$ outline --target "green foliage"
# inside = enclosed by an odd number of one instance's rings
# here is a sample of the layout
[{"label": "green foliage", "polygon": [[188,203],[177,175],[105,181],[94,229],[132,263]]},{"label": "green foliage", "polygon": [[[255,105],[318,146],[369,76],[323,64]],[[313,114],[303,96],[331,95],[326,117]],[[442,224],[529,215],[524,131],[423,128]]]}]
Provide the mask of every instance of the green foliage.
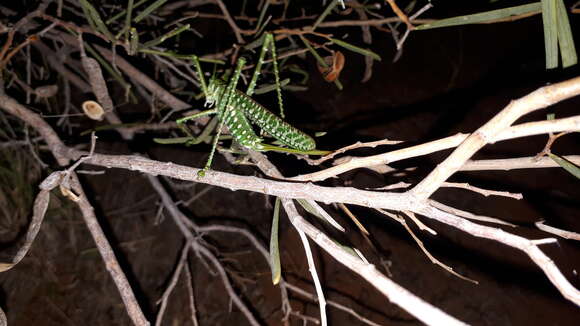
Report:
[{"label": "green foliage", "polygon": [[580,167],[579,167],[575,165],[571,162],[562,157],[556,155],[552,153],[548,153],[549,157],[553,160],[559,165],[571,174],[577,178],[580,179]]},{"label": "green foliage", "polygon": [[93,28],[101,33],[107,37],[109,41],[114,42],[115,38],[109,30],[96,9],[86,0],[80,0],[80,3],[83,9],[83,11],[89,23]]},{"label": "green foliage", "polygon": [[473,14],[460,16],[438,20],[432,23],[420,25],[415,28],[417,30],[424,30],[445,27],[457,26],[482,23],[503,19],[513,16],[523,15],[542,10],[540,1],[534,3],[506,8]]},{"label": "green foliage", "polygon": [[133,22],[137,23],[139,22],[148,16],[154,11],[167,2],[167,0],[157,0],[149,6],[136,16],[133,20]]},{"label": "green foliage", "polygon": [[270,245],[269,249],[270,253],[270,263],[272,275],[272,282],[274,285],[278,284],[281,278],[281,268],[279,246],[279,223],[280,207],[281,201],[279,197],[276,197],[273,216],[272,223],[270,238]]},{"label": "green foliage", "polygon": [[421,25],[416,27],[416,30],[424,30],[436,28],[500,21],[507,19],[513,16],[521,16],[531,14],[541,11],[542,15],[545,44],[546,69],[552,69],[558,67],[558,55],[560,50],[562,58],[562,64],[564,68],[577,64],[577,57],[570,25],[563,0],[542,0],[542,1],[529,4],[495,10],[474,14],[442,19],[435,22]]},{"label": "green foliage", "polygon": [[330,38],[328,39],[335,44],[340,46],[346,49],[363,55],[372,57],[373,59],[377,61],[381,61],[381,57],[377,54],[372,51],[362,48],[356,46],[341,40]]}]

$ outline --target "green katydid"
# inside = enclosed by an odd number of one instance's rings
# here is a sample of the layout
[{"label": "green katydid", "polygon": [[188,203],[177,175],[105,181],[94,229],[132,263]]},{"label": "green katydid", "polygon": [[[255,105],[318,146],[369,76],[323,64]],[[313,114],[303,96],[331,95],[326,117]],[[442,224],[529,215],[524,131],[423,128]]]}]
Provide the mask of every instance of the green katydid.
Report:
[{"label": "green katydid", "polygon": [[[202,177],[211,165],[223,125],[227,126],[234,139],[241,145],[247,148],[259,151],[275,151],[319,155],[327,154],[328,152],[315,149],[316,145],[313,138],[289,124],[262,106],[250,97],[254,92],[258,76],[267,51],[271,50],[278,100],[282,117],[283,113],[282,98],[273,35],[265,34],[260,56],[246,93],[236,90],[238,81],[245,62],[244,58],[238,59],[236,67],[232,76],[227,84],[223,81],[213,77],[206,83],[198,58],[193,55],[192,60],[198,74],[203,92],[206,98],[205,105],[213,108],[176,120],[179,125],[202,116],[216,114],[218,121],[217,133],[213,141],[209,158],[204,168],[198,174]],[[288,147],[281,147],[263,143],[263,139],[256,134],[249,123],[248,119],[258,126],[264,131]]]}]

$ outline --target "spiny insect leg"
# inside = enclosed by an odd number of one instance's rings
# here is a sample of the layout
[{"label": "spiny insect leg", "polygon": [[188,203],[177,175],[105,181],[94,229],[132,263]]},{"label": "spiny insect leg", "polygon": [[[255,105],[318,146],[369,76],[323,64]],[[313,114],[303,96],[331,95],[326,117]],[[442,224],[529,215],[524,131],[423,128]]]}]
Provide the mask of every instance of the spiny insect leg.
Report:
[{"label": "spiny insect leg", "polygon": [[275,80],[277,94],[281,118],[283,119],[285,118],[282,98],[281,89],[277,59],[277,55],[276,51],[275,44],[272,34],[268,34],[269,38],[269,44],[271,48],[271,54],[273,62],[273,65]]},{"label": "spiny insect leg", "polygon": [[176,120],[177,126],[186,134],[193,139],[195,139],[191,142],[186,143],[189,145],[198,143],[202,140],[198,141],[196,139],[189,131],[185,126],[185,122],[196,119],[202,116],[213,114],[215,114],[218,112],[214,109],[210,109],[212,110],[207,110]]},{"label": "spiny insect leg", "polygon": [[265,55],[268,49],[267,44],[268,46],[269,40],[269,35],[271,38],[271,34],[264,34],[263,39],[263,41],[258,61],[256,64],[252,77],[247,90],[246,93],[248,96],[252,96],[254,92],[258,77],[259,77],[262,65],[264,61]]},{"label": "spiny insect leg", "polygon": [[204,96],[207,96],[208,92],[208,88],[201,67],[198,57],[194,54],[191,58],[195,68],[198,75],[199,80],[201,84],[202,90],[204,94]]},{"label": "spiny insect leg", "polygon": [[230,108],[230,102],[231,94],[235,91],[241,72],[242,68],[246,62],[243,58],[239,58],[236,68],[221,99],[220,98],[217,104],[216,103],[217,108],[216,108],[218,116],[220,116],[220,120],[216,134],[212,146],[208,159],[204,168],[198,172],[198,176],[202,177],[205,173],[211,166],[219,138],[225,122],[228,112],[227,112]]},{"label": "spiny insect leg", "polygon": [[216,109],[209,109],[211,110],[206,110],[196,113],[192,115],[181,118],[177,120],[176,121],[177,125],[182,124],[188,121],[196,119],[202,116],[214,114],[218,113]]},{"label": "spiny insect leg", "polygon": [[263,37],[264,40],[261,49],[260,55],[257,63],[251,80],[246,93],[248,96],[252,96],[254,92],[258,77],[260,74],[262,66],[264,62],[266,52],[270,49],[272,59],[274,72],[276,89],[280,111],[280,117],[285,118],[284,113],[281,90],[278,65],[277,61],[277,57],[274,38],[272,34],[266,33]]}]

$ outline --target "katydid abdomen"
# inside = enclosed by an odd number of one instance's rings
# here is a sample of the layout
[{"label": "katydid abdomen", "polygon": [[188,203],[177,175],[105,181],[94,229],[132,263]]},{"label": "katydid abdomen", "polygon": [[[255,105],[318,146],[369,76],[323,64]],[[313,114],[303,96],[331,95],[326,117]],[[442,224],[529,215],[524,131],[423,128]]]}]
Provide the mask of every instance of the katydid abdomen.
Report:
[{"label": "katydid abdomen", "polygon": [[231,105],[226,109],[221,119],[224,119],[224,123],[232,135],[240,145],[257,150],[262,149],[262,138],[258,137],[255,133],[250,124],[244,115],[242,111],[235,107]]},{"label": "katydid abdomen", "polygon": [[[232,134],[237,139],[242,139],[247,140],[249,133],[243,125],[247,124],[247,120],[243,117],[244,115],[270,135],[291,148],[306,151],[314,150],[316,146],[314,139],[281,119],[251,98],[245,94],[236,90],[231,96],[229,103],[230,109],[225,114],[225,123]],[[217,94],[222,94],[226,86],[219,81],[214,80],[210,88],[214,88]],[[237,121],[246,120],[240,127],[234,121],[236,118],[230,116],[236,115]],[[240,141],[241,145],[246,145]]]}]

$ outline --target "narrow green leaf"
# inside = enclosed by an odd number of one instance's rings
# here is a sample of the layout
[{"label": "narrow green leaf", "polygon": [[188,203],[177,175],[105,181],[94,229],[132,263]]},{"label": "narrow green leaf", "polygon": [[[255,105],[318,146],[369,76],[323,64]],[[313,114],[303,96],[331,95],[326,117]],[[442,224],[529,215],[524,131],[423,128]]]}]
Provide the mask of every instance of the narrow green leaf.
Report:
[{"label": "narrow green leaf", "polygon": [[321,219],[321,220],[325,220],[325,218],[313,207],[309,204],[307,200],[303,199],[296,199],[296,200],[306,211],[315,216]]},{"label": "narrow green leaf", "polygon": [[330,38],[329,39],[330,41],[346,49],[363,55],[372,57],[373,59],[377,61],[381,61],[381,57],[377,54],[372,51],[362,48],[356,46],[338,39]]},{"label": "narrow green leaf", "polygon": [[137,23],[148,16],[149,15],[154,11],[167,2],[167,0],[158,0],[156,1],[146,8],[133,19],[133,22]]},{"label": "narrow green leaf", "polygon": [[[258,20],[256,26],[256,30],[258,30],[258,31],[262,28],[262,24],[266,13],[269,7],[270,1],[265,1],[263,4]],[[260,34],[258,33],[257,33],[258,35]]]},{"label": "narrow green leaf", "polygon": [[206,142],[212,139],[212,135],[211,134],[216,128],[219,121],[218,117],[216,116],[215,115],[205,127],[201,134],[196,138],[192,140],[187,143],[189,145],[194,145],[198,144],[202,142]]},{"label": "narrow green leaf", "polygon": [[[255,90],[254,93],[258,95],[263,94],[276,90],[277,85],[275,84],[269,84],[264,86],[263,86]],[[280,87],[283,87],[289,84],[291,79],[287,78],[280,81]]]},{"label": "narrow green leaf", "polygon": [[[140,48],[139,51],[140,52],[144,53],[157,55],[162,56],[172,57],[178,59],[190,59],[190,60],[196,55],[186,54],[179,54],[172,51],[162,51],[151,49]],[[207,58],[197,57],[200,63],[201,62],[217,64],[222,65],[226,65],[225,61],[217,59],[211,59]]]},{"label": "narrow green leaf", "polygon": [[[107,26],[121,17],[126,14],[127,10],[125,9],[113,16],[106,21]],[[139,7],[143,4],[149,0],[140,0],[140,1],[136,3],[133,7],[133,9],[135,9]]]},{"label": "narrow green leaf", "polygon": [[134,0],[128,0],[127,11],[127,13],[125,21],[125,25],[123,29],[124,31],[125,36],[125,40],[127,40],[129,37],[129,32],[131,29],[131,21],[133,8],[134,4]]},{"label": "narrow green leaf", "polygon": [[294,92],[300,92],[307,91],[308,89],[308,87],[300,85],[295,85],[289,84],[291,85],[286,85],[284,88],[285,91]]},{"label": "narrow green leaf", "polygon": [[312,27],[312,31],[314,31],[316,28],[326,17],[332,10],[338,4],[338,0],[333,0],[325,9],[315,22]]},{"label": "narrow green leaf", "polygon": [[420,25],[415,28],[417,30],[423,30],[437,28],[480,23],[506,18],[510,16],[514,16],[526,14],[541,10],[542,6],[540,2],[533,3],[524,5],[501,9],[469,15],[453,17],[436,21],[436,22]]},{"label": "narrow green leaf", "polygon": [[174,28],[174,29],[167,33],[157,38],[147,42],[142,46],[145,48],[149,48],[160,44],[164,42],[168,39],[176,36],[185,31],[189,30],[190,26],[191,25],[187,24],[182,26]]},{"label": "narrow green leaf", "polygon": [[274,285],[278,284],[281,278],[281,269],[279,247],[279,240],[278,235],[279,225],[280,205],[281,201],[279,197],[277,197],[275,202],[273,218],[271,231],[270,244],[270,263],[272,275],[272,281]]},{"label": "narrow green leaf", "polygon": [[577,55],[575,47],[572,33],[565,5],[563,0],[556,0],[557,23],[558,31],[558,38],[560,50],[562,58],[562,63],[563,69],[573,65],[577,64]]},{"label": "narrow green leaf", "polygon": [[196,139],[193,137],[176,137],[174,138],[152,138],[155,143],[167,145],[165,144],[183,144]]},{"label": "narrow green leaf", "polygon": [[83,11],[83,13],[90,26],[93,31],[98,31],[98,29],[95,23],[92,18],[92,16],[88,7],[86,6],[87,2],[85,1],[80,1],[81,7]]},{"label": "narrow green leaf", "polygon": [[[80,3],[83,8],[83,11],[87,12],[96,26],[96,30],[107,37],[109,41],[114,42],[115,40],[114,36],[112,34],[108,29],[106,25],[101,18],[97,10],[86,0],[80,0]],[[86,7],[86,11],[85,10]]]},{"label": "narrow green leaf", "polygon": [[294,65],[286,65],[286,69],[287,69],[292,72],[298,74],[302,76],[302,80],[298,83],[304,85],[308,82],[309,78],[309,73],[305,70],[296,65],[292,64]]},{"label": "narrow green leaf", "polygon": [[544,36],[545,45],[546,65],[546,69],[552,69],[558,67],[558,25],[556,11],[556,0],[541,0],[542,8],[542,13]]},{"label": "narrow green leaf", "polygon": [[[327,213],[323,210],[320,207],[315,201],[311,201],[303,199],[296,199],[297,202],[307,211],[322,220],[328,223],[340,231],[345,232],[345,229],[337,222]],[[318,206],[318,210],[314,205]]]},{"label": "narrow green leaf", "polygon": [[225,65],[226,63],[225,61],[217,59],[212,59],[208,58],[198,57],[198,60],[201,62],[216,64],[221,65]]},{"label": "narrow green leaf", "polygon": [[559,165],[574,176],[579,179],[580,179],[580,168],[564,158],[563,158],[551,153],[548,153],[549,157],[553,160]]}]

